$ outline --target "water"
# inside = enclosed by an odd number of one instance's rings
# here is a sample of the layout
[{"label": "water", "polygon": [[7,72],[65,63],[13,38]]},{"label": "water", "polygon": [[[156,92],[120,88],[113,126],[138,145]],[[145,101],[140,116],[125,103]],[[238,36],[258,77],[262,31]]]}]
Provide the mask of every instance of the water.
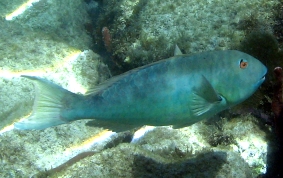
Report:
[{"label": "water", "polygon": [[[244,105],[236,111],[232,109],[218,117],[180,129],[173,129],[169,127],[149,127],[132,129],[124,132],[116,132],[107,130],[99,125],[93,125],[87,120],[75,122],[39,131],[21,131],[13,129],[13,122],[23,119],[31,112],[35,93],[32,83],[19,77],[23,74],[41,76],[56,83],[73,92],[84,94],[86,91],[110,77],[111,73],[115,75],[133,68],[172,56],[177,43],[183,53],[195,53],[211,50],[240,49],[250,48],[251,46],[241,46],[243,41],[251,32],[269,33],[278,41],[277,48],[281,47],[279,30],[272,25],[279,21],[276,13],[281,3],[277,1],[256,0],[248,1],[197,0],[187,1],[156,0],[152,1],[141,0],[121,1],[79,1],[75,0],[59,1],[54,0],[46,1],[2,0],[0,4],[0,14],[2,18],[0,22],[0,86],[0,177],[28,177],[35,175],[58,177],[250,177],[256,177],[261,174],[275,175],[277,170],[271,163],[275,160],[271,153],[277,148],[275,139],[276,135],[265,121],[245,112],[245,108],[250,107],[270,116],[271,109],[267,107],[271,104],[265,98],[272,98],[271,78],[267,80],[256,99],[251,99],[251,104]],[[110,30],[107,44],[101,31],[104,26]],[[270,71],[281,62],[267,62]],[[137,139],[137,134],[148,130],[145,128],[151,128]],[[111,48],[105,46],[110,42]]]}]

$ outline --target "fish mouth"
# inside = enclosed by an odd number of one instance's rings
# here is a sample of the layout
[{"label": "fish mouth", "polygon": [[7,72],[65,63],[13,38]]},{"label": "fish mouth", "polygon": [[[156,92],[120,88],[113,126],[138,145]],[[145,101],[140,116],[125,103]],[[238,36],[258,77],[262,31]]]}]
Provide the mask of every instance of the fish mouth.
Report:
[{"label": "fish mouth", "polygon": [[262,81],[262,83],[265,79],[265,75],[261,77],[260,81]]},{"label": "fish mouth", "polygon": [[260,85],[265,81],[265,76],[267,72],[264,72],[263,76],[262,76],[258,82],[259,86]]},{"label": "fish mouth", "polygon": [[261,85],[264,81],[265,79],[265,75],[261,77],[260,80],[257,81],[254,86],[257,88],[260,86],[261,86]]}]

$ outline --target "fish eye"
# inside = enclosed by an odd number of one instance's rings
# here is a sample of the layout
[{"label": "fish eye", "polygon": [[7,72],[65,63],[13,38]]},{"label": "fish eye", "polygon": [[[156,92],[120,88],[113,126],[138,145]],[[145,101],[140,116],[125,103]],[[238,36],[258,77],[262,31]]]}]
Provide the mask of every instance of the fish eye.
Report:
[{"label": "fish eye", "polygon": [[248,64],[247,60],[243,59],[241,59],[239,65],[241,69],[243,69],[247,68]]}]

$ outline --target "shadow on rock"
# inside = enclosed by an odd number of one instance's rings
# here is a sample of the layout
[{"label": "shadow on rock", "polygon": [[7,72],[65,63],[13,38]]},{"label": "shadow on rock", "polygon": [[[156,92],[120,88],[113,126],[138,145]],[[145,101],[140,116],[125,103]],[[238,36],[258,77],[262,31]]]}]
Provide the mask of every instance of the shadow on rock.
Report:
[{"label": "shadow on rock", "polygon": [[227,154],[224,152],[211,152],[209,153],[205,153],[198,156],[192,159],[186,160],[181,161],[173,163],[161,163],[151,158],[148,158],[142,155],[136,155],[134,159],[133,171],[134,175],[133,177],[160,177],[164,178],[168,177],[215,177],[218,172],[223,164],[227,164]]}]

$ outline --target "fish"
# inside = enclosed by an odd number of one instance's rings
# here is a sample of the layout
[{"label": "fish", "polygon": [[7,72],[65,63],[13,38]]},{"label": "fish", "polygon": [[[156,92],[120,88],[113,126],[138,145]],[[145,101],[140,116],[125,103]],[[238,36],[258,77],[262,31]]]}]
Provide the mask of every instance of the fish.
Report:
[{"label": "fish", "polygon": [[234,106],[242,102],[251,96],[260,86],[264,82],[267,69],[259,60],[245,53],[235,50],[210,51],[192,55],[188,54],[182,54],[180,49],[176,49],[173,57],[155,62],[129,71],[125,73],[112,78],[91,90],[86,94],[75,94],[45,79],[35,76],[31,76],[23,75],[22,77],[32,80],[34,82],[36,94],[34,103],[32,113],[28,118],[14,123],[15,128],[21,130],[30,130],[34,129],[38,130],[63,124],[82,119],[92,119],[112,124],[122,124],[131,125],[136,127],[145,125],[158,126],[173,126],[173,128],[180,128],[188,126],[205,119],[207,119],[224,110]]}]

